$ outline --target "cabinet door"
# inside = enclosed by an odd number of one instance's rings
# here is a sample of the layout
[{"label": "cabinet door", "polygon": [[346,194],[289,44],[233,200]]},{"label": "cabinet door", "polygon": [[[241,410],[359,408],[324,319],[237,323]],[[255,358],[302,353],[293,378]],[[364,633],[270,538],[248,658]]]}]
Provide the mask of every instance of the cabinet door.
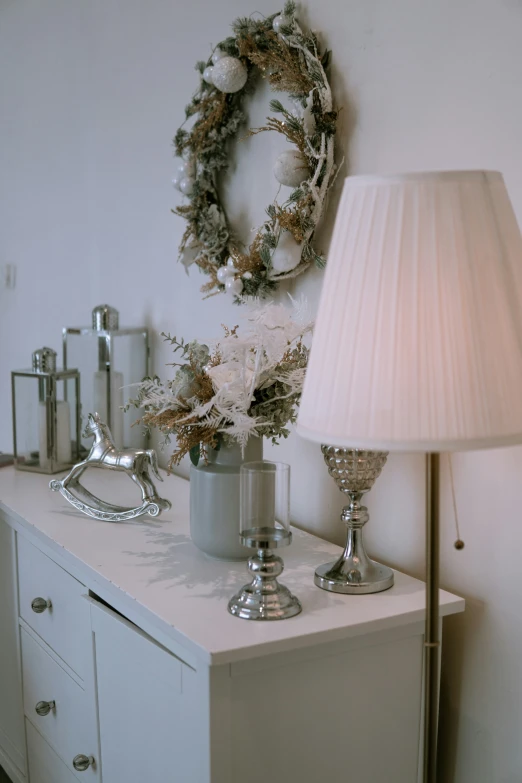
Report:
[{"label": "cabinet door", "polygon": [[182,676],[186,665],[125,619],[98,603],[91,602],[92,624],[94,630],[101,747],[101,769],[104,783],[191,783],[200,783],[201,777],[195,770],[197,765],[195,746],[187,741],[186,711],[182,693]]},{"label": "cabinet door", "polygon": [[13,529],[0,518],[0,696],[0,748],[7,757],[7,761],[0,756],[3,764],[7,767],[9,761],[24,774],[26,769],[25,752],[25,739],[21,679],[20,645],[19,640],[16,565],[16,535]]}]

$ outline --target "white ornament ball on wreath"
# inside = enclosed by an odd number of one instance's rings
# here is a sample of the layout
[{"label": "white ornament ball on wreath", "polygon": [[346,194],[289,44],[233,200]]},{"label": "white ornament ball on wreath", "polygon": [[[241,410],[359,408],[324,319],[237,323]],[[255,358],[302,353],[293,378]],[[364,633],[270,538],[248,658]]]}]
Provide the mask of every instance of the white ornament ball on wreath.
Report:
[{"label": "white ornament ball on wreath", "polygon": [[183,178],[183,176],[178,173],[173,177],[171,181],[174,188],[175,188],[180,191],[180,183]]},{"label": "white ornament ball on wreath", "polygon": [[216,274],[218,281],[223,285],[225,285],[227,280],[231,275],[231,274],[227,267],[225,266],[221,266],[218,270]]},{"label": "white ornament ball on wreath", "polygon": [[195,164],[193,160],[188,161],[180,160],[178,164],[177,170],[179,175],[181,179],[185,177],[192,177],[196,174],[196,169]]},{"label": "white ornament ball on wreath", "polygon": [[224,52],[220,49],[216,49],[212,55],[211,59],[214,65],[221,59],[225,58],[227,56],[225,52]]},{"label": "white ornament ball on wreath", "polygon": [[248,75],[247,69],[243,63],[238,59],[230,56],[225,56],[217,61],[213,69],[212,77],[214,86],[223,93],[235,93],[242,89],[247,81]]},{"label": "white ornament ball on wreath", "polygon": [[205,82],[212,85],[213,83],[213,70],[214,70],[213,66],[207,66],[203,72],[202,77]]},{"label": "white ornament ball on wreath", "polygon": [[308,163],[304,155],[299,150],[287,150],[279,155],[274,165],[273,171],[276,178],[280,184],[291,187],[296,187],[309,177],[309,170]]},{"label": "white ornament ball on wreath", "polygon": [[296,268],[299,264],[301,260],[302,246],[294,238],[291,232],[285,230],[281,232],[278,243],[272,254],[271,260],[273,273],[277,274],[281,274],[289,272]]},{"label": "white ornament ball on wreath", "polygon": [[237,279],[232,277],[228,277],[226,281],[225,286],[226,292],[236,296],[238,296],[242,293],[243,289],[243,283],[241,279]]},{"label": "white ornament ball on wreath", "polygon": [[191,176],[186,176],[181,179],[179,186],[179,190],[185,195],[189,196],[193,193],[194,185],[194,180]]},{"label": "white ornament ball on wreath", "polygon": [[282,14],[274,18],[273,23],[273,29],[276,33],[280,33],[281,28],[290,26],[290,20]]}]

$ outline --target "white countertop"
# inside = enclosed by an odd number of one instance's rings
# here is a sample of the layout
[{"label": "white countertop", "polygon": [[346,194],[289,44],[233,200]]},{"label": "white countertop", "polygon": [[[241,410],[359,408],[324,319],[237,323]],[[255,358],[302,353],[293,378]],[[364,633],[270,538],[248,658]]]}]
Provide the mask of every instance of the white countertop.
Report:
[{"label": "white countertop", "polygon": [[[313,577],[316,566],[336,558],[341,548],[296,529],[292,545],[282,550],[286,570],[281,579],[301,600],[303,611],[299,616],[285,621],[253,622],[232,617],[227,610],[228,599],[248,580],[246,564],[215,561],[208,558],[192,544],[189,533],[189,482],[171,475],[157,489],[172,501],[174,507],[157,519],[149,518],[123,523],[101,522],[79,513],[59,494],[48,489],[50,476],[18,471],[10,467],[0,469],[0,508],[15,527],[36,537],[61,559],[77,578],[95,592],[99,588],[123,614],[131,601],[139,616],[161,632],[162,641],[170,639],[207,664],[223,664],[406,625],[424,619],[424,583],[397,572],[394,587],[382,593],[362,596],[346,596],[329,593],[314,586]],[[128,478],[108,471],[92,470],[87,486],[108,501],[132,505],[136,502],[136,488]],[[464,600],[441,590],[440,601],[442,616],[464,611]]]}]

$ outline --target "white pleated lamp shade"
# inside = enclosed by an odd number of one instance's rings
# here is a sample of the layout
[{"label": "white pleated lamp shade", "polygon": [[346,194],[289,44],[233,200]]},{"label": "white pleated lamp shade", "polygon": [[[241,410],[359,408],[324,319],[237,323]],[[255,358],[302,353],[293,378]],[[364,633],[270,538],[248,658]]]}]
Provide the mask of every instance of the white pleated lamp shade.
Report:
[{"label": "white pleated lamp shade", "polygon": [[475,171],[424,173],[392,176],[359,176],[347,178],[335,224],[297,425],[298,434],[315,441],[346,448],[412,451],[456,451],[522,443],[522,239],[501,173]]}]

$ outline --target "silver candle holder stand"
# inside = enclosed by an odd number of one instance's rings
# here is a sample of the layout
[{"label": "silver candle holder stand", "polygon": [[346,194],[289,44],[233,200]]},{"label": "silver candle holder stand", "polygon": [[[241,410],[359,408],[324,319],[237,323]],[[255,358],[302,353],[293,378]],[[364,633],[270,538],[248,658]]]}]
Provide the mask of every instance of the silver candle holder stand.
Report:
[{"label": "silver candle holder stand", "polygon": [[253,580],[241,588],[228,604],[228,610],[232,615],[249,620],[279,620],[293,617],[302,611],[301,604],[288,588],[277,581],[284,568],[283,559],[272,551],[287,546],[291,543],[289,502],[290,484],[290,466],[284,463],[267,461],[256,461],[242,464],[240,471],[240,528],[238,532],[241,544],[257,552],[248,560],[248,568]]},{"label": "silver candle holder stand", "polygon": [[299,601],[287,587],[277,581],[284,569],[283,559],[273,553],[273,549],[287,546],[291,543],[292,535],[290,531],[267,528],[264,537],[258,530],[244,531],[240,536],[241,544],[257,551],[248,561],[248,568],[253,580],[244,586],[229,602],[228,609],[231,614],[243,619],[256,620],[277,620],[291,618],[303,611]]}]

